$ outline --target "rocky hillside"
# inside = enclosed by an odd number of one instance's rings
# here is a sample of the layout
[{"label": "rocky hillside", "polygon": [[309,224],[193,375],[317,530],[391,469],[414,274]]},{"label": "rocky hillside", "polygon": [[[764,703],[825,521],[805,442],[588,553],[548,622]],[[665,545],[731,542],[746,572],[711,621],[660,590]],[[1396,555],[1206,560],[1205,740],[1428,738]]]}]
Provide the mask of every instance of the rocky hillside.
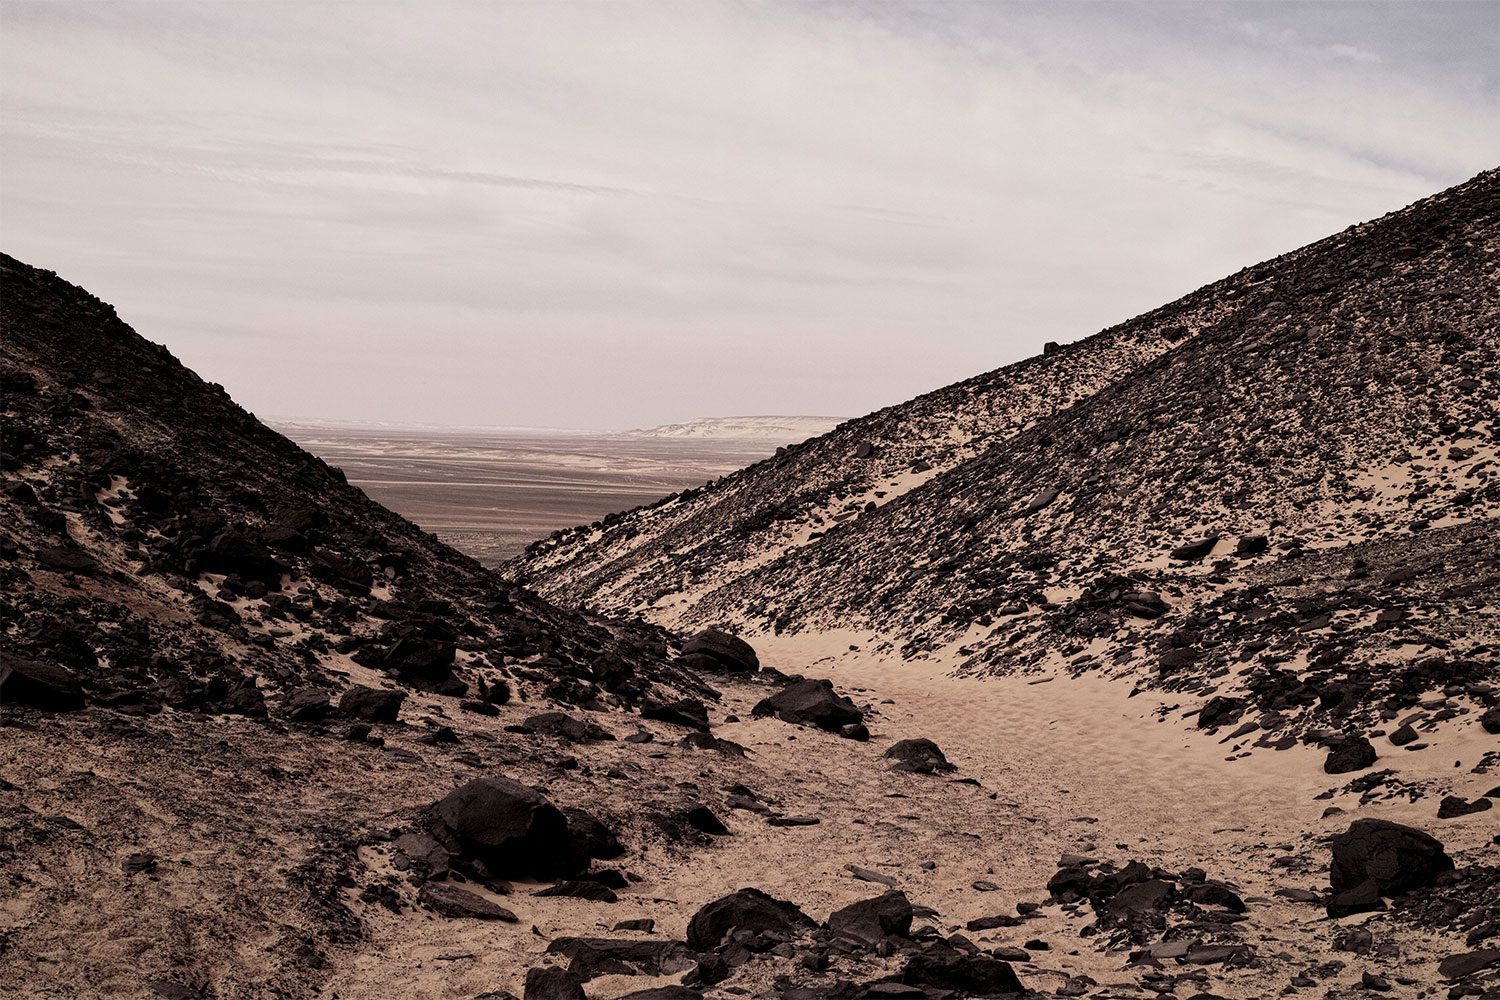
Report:
[{"label": "rocky hillside", "polygon": [[1233,671],[1236,694],[1277,712],[1319,705],[1411,700],[1435,683],[1480,683],[1493,678],[1496,598],[1500,358],[1500,172],[1491,172],[1404,209],[1234,275],[1116,328],[855,421],[715,484],[536,544],[515,567],[525,580],[565,602],[646,610],[658,620],[790,632],[851,628],[886,638],[910,657],[955,649],[968,669],[1010,671],[1034,665],[1136,669],[1146,681],[1208,692]]},{"label": "rocky hillside", "polygon": [[7,654],[74,673],[83,699],[146,714],[170,705],[261,715],[298,687],[319,683],[339,692],[352,668],[370,668],[406,687],[481,698],[524,687],[574,703],[634,702],[659,682],[692,688],[696,683],[666,666],[662,634],[589,620],[506,583],[346,484],[341,473],[290,443],[125,324],[110,306],[52,274],[0,256],[4,286],[0,370],[4,401],[0,472],[0,611]]}]

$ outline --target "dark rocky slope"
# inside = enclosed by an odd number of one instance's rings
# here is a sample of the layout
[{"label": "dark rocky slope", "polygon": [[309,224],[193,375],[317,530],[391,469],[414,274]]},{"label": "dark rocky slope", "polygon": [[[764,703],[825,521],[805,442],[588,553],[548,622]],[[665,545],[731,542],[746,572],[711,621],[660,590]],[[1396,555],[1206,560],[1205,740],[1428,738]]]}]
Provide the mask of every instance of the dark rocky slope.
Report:
[{"label": "dark rocky slope", "polygon": [[[75,673],[87,700],[147,713],[168,705],[256,715],[290,710],[289,692],[313,685],[337,695],[361,666],[408,688],[499,700],[518,687],[571,703],[634,703],[658,687],[696,690],[698,682],[667,665],[663,633],[585,618],[506,583],[345,483],[343,475],[274,432],[121,321],[112,307],[50,273],[0,256],[4,290],[0,346],[3,422],[0,431],[0,614],[7,657]],[[11,703],[25,695],[24,685],[5,684]]]},{"label": "dark rocky slope", "polygon": [[[799,632],[854,625],[893,642],[909,657],[948,650],[971,669],[1016,670],[1032,665],[1137,668],[1149,680],[1208,692],[1234,671],[1243,694],[1267,712],[1412,707],[1418,695],[1446,684],[1487,696],[1494,676],[1498,571],[1493,531],[1500,502],[1496,400],[1500,395],[1500,173],[1491,171],[1441,194],[1226,279],[1152,313],[1067,347],[872,415],[705,489],[540,543],[517,568],[546,593],[610,607],[648,606],[659,620]],[[935,466],[919,483],[899,482],[894,474],[926,460]],[[786,523],[819,528],[785,544],[778,536]],[[790,485],[816,483],[813,496]]]}]

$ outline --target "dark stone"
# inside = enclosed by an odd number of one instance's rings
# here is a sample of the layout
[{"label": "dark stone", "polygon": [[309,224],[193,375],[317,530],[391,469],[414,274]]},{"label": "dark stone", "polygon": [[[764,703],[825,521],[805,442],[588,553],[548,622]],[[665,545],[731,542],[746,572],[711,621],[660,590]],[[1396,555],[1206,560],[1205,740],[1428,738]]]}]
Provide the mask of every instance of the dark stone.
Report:
[{"label": "dark stone", "polygon": [[1372,743],[1365,737],[1356,736],[1343,738],[1332,747],[1324,763],[1325,772],[1331,774],[1347,773],[1368,768],[1377,760],[1378,755]]},{"label": "dark stone", "polygon": [[688,809],[685,814],[685,819],[690,826],[704,833],[716,836],[728,835],[730,832],[720,819],[706,806],[699,804]]},{"label": "dark stone", "polygon": [[53,664],[24,658],[5,652],[0,652],[0,707],[11,705],[22,705],[50,711],[73,711],[85,708],[85,699],[79,679],[66,668]]},{"label": "dark stone", "polygon": [[691,969],[697,963],[696,955],[683,943],[675,941],[581,937],[561,937],[548,944],[546,952],[569,958],[571,971],[586,980],[605,975],[671,975]]},{"label": "dark stone", "polygon": [[1467,800],[1460,796],[1450,796],[1443,797],[1436,816],[1440,819],[1454,818],[1489,810],[1493,807],[1489,798],[1481,798],[1471,801]]},{"label": "dark stone", "polygon": [[641,709],[641,715],[646,718],[707,732],[710,728],[707,706],[699,699],[688,698],[668,703],[649,703]]},{"label": "dark stone", "polygon": [[427,883],[421,889],[418,899],[419,904],[446,917],[517,922],[518,918],[514,913],[473,892],[443,883]]},{"label": "dark stone", "polygon": [[324,719],[331,710],[330,692],[320,687],[307,686],[295,689],[288,694],[283,704],[283,712],[287,719],[298,722],[315,722]]},{"label": "dark stone", "polygon": [[948,760],[936,743],[924,738],[914,738],[899,741],[888,748],[883,757],[896,761],[892,769],[925,774],[941,772],[953,772],[956,768]]},{"label": "dark stone", "polygon": [[567,807],[562,810],[566,820],[569,838],[574,849],[592,859],[607,860],[624,855],[625,849],[613,831],[601,821],[590,813],[578,807]]},{"label": "dark stone", "polygon": [[398,719],[400,708],[407,695],[402,691],[355,686],[344,692],[339,703],[340,712],[346,717],[372,722],[394,723]]},{"label": "dark stone", "polygon": [[873,948],[889,937],[904,938],[909,936],[913,915],[911,904],[903,892],[894,889],[879,896],[853,903],[833,912],[828,919],[828,928],[837,937],[860,943]]},{"label": "dark stone", "polygon": [[1184,561],[1199,561],[1208,555],[1218,543],[1220,536],[1215,533],[1200,540],[1178,546],[1171,551],[1170,555],[1173,560]]},{"label": "dark stone", "polygon": [[1402,746],[1415,742],[1418,738],[1418,732],[1409,724],[1403,724],[1389,735],[1388,739],[1393,745]]},{"label": "dark stone", "polygon": [[730,932],[743,931],[787,939],[793,938],[816,925],[794,904],[776,899],[755,888],[743,888],[735,892],[706,904],[693,917],[687,929],[686,941],[689,947],[699,951],[708,951],[717,947]]},{"label": "dark stone", "polygon": [[1450,956],[1441,961],[1438,968],[1440,976],[1445,980],[1452,981],[1461,980],[1475,973],[1500,964],[1500,948],[1486,948]]},{"label": "dark stone", "polygon": [[481,861],[492,875],[546,878],[573,875],[585,867],[587,859],[569,837],[567,818],[538,791],[503,776],[484,776],[460,786],[435,805],[434,814],[467,855]]},{"label": "dark stone", "polygon": [[1243,699],[1224,696],[1215,696],[1206,703],[1199,714],[1197,724],[1199,728],[1211,728],[1235,723],[1241,718],[1247,706]]},{"label": "dark stone", "polygon": [[575,717],[559,711],[554,711],[534,715],[526,719],[523,724],[526,729],[559,737],[575,743],[585,743],[612,741],[617,738],[606,729],[593,722]]},{"label": "dark stone", "polygon": [[986,953],[973,954],[945,944],[936,944],[909,958],[900,975],[900,982],[982,996],[1023,994],[1025,990],[1009,963]]},{"label": "dark stone", "polygon": [[1267,536],[1263,534],[1249,534],[1240,537],[1237,541],[1236,548],[1236,555],[1246,557],[1265,553],[1269,547],[1269,542]]},{"label": "dark stone", "polygon": [[1360,886],[1371,879],[1380,895],[1392,895],[1435,884],[1440,875],[1453,869],[1453,863],[1438,840],[1419,830],[1384,820],[1356,819],[1347,831],[1331,840],[1332,856],[1330,883],[1334,893],[1342,893]]},{"label": "dark stone", "polygon": [[707,661],[707,668],[730,673],[753,673],[759,670],[760,664],[754,649],[744,640],[714,628],[708,628],[685,642],[681,651],[684,658],[695,658],[695,662]]},{"label": "dark stone", "polygon": [[1363,912],[1382,911],[1385,907],[1379,885],[1375,879],[1369,878],[1358,884],[1330,896],[1326,904],[1326,910],[1330,917],[1337,918]]},{"label": "dark stone", "polygon": [[558,968],[535,968],[528,971],[525,980],[523,1000],[588,1000],[583,988],[583,980],[570,970]]},{"label": "dark stone", "polygon": [[809,679],[796,682],[779,692],[757,703],[751,713],[758,717],[772,715],[786,722],[813,726],[836,732],[844,726],[862,722],[862,714],[849,698],[836,694],[830,681],[819,679]]},{"label": "dark stone", "polygon": [[582,899],[598,902],[613,903],[618,901],[618,896],[610,887],[589,879],[574,879],[560,882],[534,893],[538,897],[566,897]]},{"label": "dark stone", "polygon": [[1479,720],[1482,727],[1487,733],[1494,734],[1500,734],[1500,706],[1488,708],[1481,716]]},{"label": "dark stone", "polygon": [[71,545],[65,546],[43,546],[36,551],[37,560],[43,567],[57,571],[90,574],[97,568],[97,561],[81,549]]}]

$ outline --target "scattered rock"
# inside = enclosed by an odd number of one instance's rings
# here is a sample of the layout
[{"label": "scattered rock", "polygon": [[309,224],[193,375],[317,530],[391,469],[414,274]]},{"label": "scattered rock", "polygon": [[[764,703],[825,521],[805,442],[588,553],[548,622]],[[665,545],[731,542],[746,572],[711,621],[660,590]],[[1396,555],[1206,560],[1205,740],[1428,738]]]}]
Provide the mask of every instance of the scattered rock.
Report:
[{"label": "scattered rock", "polygon": [[849,698],[836,694],[830,681],[822,679],[809,679],[796,682],[774,695],[762,700],[753,707],[752,714],[758,717],[773,715],[785,722],[804,725],[812,725],[822,729],[837,732],[844,726],[862,722],[862,714]]},{"label": "scattered rock", "polygon": [[355,686],[344,692],[339,703],[340,712],[346,717],[371,722],[393,723],[397,721],[400,709],[407,696],[404,691]]},{"label": "scattered rock", "polygon": [[447,884],[430,882],[423,885],[418,896],[419,904],[446,917],[517,922],[518,918],[514,913],[473,892]]},{"label": "scattered rock", "polygon": [[948,760],[936,743],[926,738],[902,739],[887,749],[883,756],[896,762],[892,769],[925,774],[931,774],[941,772],[953,772],[956,768]]}]

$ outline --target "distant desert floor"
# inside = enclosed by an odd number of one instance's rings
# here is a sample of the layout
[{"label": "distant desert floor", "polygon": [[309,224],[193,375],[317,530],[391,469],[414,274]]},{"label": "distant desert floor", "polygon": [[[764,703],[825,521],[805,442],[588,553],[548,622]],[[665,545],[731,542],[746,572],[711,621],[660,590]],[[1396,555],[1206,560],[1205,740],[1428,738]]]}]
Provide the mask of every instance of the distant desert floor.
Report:
[{"label": "distant desert floor", "polygon": [[491,567],[519,554],[528,543],[559,529],[589,523],[609,513],[631,509],[728,473],[775,453],[774,441],[653,438],[561,432],[386,429],[277,422],[276,428],[344,473],[350,482],[378,501]]}]

